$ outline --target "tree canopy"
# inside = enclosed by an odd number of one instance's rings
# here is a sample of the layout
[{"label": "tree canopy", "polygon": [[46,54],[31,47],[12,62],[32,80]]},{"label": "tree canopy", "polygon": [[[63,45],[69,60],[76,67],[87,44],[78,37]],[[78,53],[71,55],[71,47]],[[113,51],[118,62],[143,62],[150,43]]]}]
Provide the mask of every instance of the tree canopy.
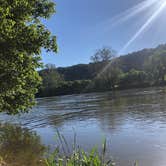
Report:
[{"label": "tree canopy", "polygon": [[41,79],[36,69],[37,68],[41,67],[41,55],[41,48],[45,48],[47,51],[51,51],[56,52],[57,50],[56,37],[51,35],[50,31],[42,24],[41,19],[46,19],[50,17],[55,11],[54,3],[48,0],[0,0],[0,112],[6,112],[9,114],[14,114],[26,111],[34,105],[34,95],[37,91],[38,86],[40,85]]},{"label": "tree canopy", "polygon": [[102,49],[97,50],[95,54],[92,56],[91,57],[91,61],[94,63],[103,62],[107,62],[111,60],[111,59],[115,57],[116,53],[116,51],[111,48],[107,47],[103,47]]}]

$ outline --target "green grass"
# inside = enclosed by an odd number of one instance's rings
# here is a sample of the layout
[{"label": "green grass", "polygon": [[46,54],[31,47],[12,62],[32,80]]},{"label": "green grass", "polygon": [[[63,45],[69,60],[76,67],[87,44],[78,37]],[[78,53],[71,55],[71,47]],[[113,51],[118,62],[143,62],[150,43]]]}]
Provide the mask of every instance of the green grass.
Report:
[{"label": "green grass", "polygon": [[104,148],[101,154],[100,154],[97,149],[98,148],[93,148],[90,152],[86,152],[78,147],[79,148],[73,149],[73,150],[72,154],[68,155],[63,154],[65,155],[60,154],[58,147],[45,161],[47,166],[114,166],[115,164],[110,160],[106,161],[105,156],[105,152]]},{"label": "green grass", "polygon": [[62,152],[60,152],[60,148],[58,147],[56,148],[54,152],[49,155],[48,158],[45,159],[46,166],[113,166],[116,164],[110,159],[111,160],[106,160],[106,150],[107,145],[106,142],[106,138],[103,142],[102,146],[102,150],[100,153],[97,147],[92,148],[91,151],[87,152],[86,152],[78,146],[77,147],[76,140],[76,134],[74,137],[74,142],[72,148],[72,152],[70,152],[68,143],[67,142],[63,135],[61,135],[58,131],[57,133],[57,137],[61,145]]}]

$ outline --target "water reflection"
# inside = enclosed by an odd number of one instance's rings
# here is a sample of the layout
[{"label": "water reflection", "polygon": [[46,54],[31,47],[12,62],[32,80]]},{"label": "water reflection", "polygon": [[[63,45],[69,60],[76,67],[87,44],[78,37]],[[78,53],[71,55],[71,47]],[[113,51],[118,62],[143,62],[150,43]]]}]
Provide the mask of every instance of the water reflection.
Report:
[{"label": "water reflection", "polygon": [[110,93],[106,95],[103,99],[98,102],[98,112],[96,112],[96,118],[100,121],[101,125],[100,125],[102,129],[107,129],[108,131],[113,130],[118,130],[126,124],[132,121],[135,123],[140,122],[142,123],[142,126],[149,125],[156,123],[165,125],[166,113],[166,93],[165,88],[160,89],[159,87],[159,89],[151,90],[134,90],[136,91],[131,90],[118,92],[112,94]]},{"label": "water reflection", "polygon": [[[87,149],[91,148],[95,144],[101,144],[102,135],[107,136],[107,138],[111,140],[111,151],[112,155],[119,163],[119,165],[128,166],[131,161],[140,160],[140,165],[153,166],[159,165],[162,166],[166,163],[165,157],[166,151],[166,94],[166,88],[162,87],[163,88],[151,88],[130,90],[111,92],[75,95],[38,99],[38,104],[30,113],[19,116],[12,117],[4,114],[0,114],[0,121],[4,122],[8,122],[11,124],[19,124],[23,127],[31,129],[30,130],[17,127],[14,125],[9,125],[5,138],[13,135],[16,138],[13,146],[18,144],[21,147],[21,144],[25,144],[26,137],[33,140],[35,144],[28,145],[29,151],[34,151],[37,149],[35,156],[42,146],[41,142],[46,145],[49,145],[54,148],[55,146],[55,139],[56,129],[58,128],[60,132],[64,134],[68,142],[73,142],[73,127],[77,135],[78,144]],[[0,148],[7,153],[11,153],[10,146],[6,146],[5,141],[2,141],[7,148]],[[29,131],[31,130],[36,131],[38,135],[40,135],[41,139],[33,132]],[[40,158],[43,152],[41,150],[41,155],[35,157]],[[25,138],[21,140],[16,137]],[[20,148],[20,154],[18,152],[18,156],[22,153]],[[35,145],[35,149],[33,149],[33,145]],[[20,144],[23,140],[24,143]],[[23,137],[19,135],[25,135]]]},{"label": "water reflection", "polygon": [[1,124],[0,127],[0,156],[5,160],[8,165],[17,166],[36,166],[43,165],[43,163],[41,160],[43,156],[46,149],[41,143],[40,138],[35,132],[32,132],[25,128],[21,128],[20,126],[16,125],[5,124]]}]

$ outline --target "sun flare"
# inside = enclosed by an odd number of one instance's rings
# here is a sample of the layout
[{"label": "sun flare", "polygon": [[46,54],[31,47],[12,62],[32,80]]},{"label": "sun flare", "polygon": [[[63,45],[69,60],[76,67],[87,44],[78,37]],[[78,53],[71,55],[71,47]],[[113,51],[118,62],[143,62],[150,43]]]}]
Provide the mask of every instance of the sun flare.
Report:
[{"label": "sun flare", "polygon": [[[166,7],[166,0],[146,0],[142,2],[133,7],[122,13],[114,18],[113,21],[116,17],[116,19],[119,21],[115,22],[114,22],[113,26],[117,24],[121,23],[128,20],[129,19],[141,13],[141,12],[150,8],[150,9],[152,8],[153,9],[153,13],[146,21],[137,31],[129,40],[118,53],[118,55],[121,55],[136,39],[145,31],[147,27],[149,27],[158,16],[163,12]],[[98,77],[108,69],[112,62],[112,60],[110,63],[106,65],[103,69],[97,76]],[[118,20],[118,18],[118,17],[121,18]],[[153,8],[154,7],[156,8]]]},{"label": "sun flare", "polygon": [[[154,4],[159,7],[158,8],[155,12],[154,10],[154,12],[146,21],[138,30],[132,37],[124,46],[120,51],[119,54],[121,54],[135,41],[144,31],[153,21],[157,18],[166,7],[166,0],[162,0],[158,1],[152,1],[156,3]],[[149,6],[148,4],[147,6]]]}]

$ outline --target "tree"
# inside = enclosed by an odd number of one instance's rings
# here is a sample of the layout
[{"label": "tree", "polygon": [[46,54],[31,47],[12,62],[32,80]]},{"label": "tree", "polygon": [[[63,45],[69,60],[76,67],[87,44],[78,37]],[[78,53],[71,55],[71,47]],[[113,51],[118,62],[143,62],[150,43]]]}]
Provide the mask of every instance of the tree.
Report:
[{"label": "tree", "polygon": [[155,52],[154,52],[152,56],[150,57],[149,58],[147,62],[146,60],[145,67],[145,68],[149,76],[149,81],[153,82],[158,84],[163,83],[165,82],[166,70],[166,51],[164,50],[159,50]]},{"label": "tree", "polygon": [[112,67],[114,66],[109,66],[109,68],[108,68],[102,72],[94,79],[94,85],[95,89],[104,90],[114,90],[119,84],[121,76],[123,72],[117,67],[116,66]]},{"label": "tree", "polygon": [[55,11],[54,7],[54,3],[48,0],[1,0],[0,3],[0,112],[6,112],[9,114],[14,114],[26,111],[34,105],[34,95],[37,91],[37,89],[41,82],[41,79],[36,69],[37,68],[41,67],[40,59],[41,49],[42,48],[50,51],[57,52],[56,37],[51,35],[50,31],[42,24],[41,19],[45,18],[46,19],[50,17]]},{"label": "tree", "polygon": [[48,70],[52,70],[56,69],[56,68],[55,64],[53,64],[49,63],[45,65],[45,68]]},{"label": "tree", "polygon": [[91,71],[93,73],[93,77],[96,77],[100,72],[104,70],[107,65],[107,67],[110,66],[112,61],[115,56],[116,52],[112,49],[108,47],[104,47],[101,49],[97,50],[97,52],[92,56],[91,57],[92,64]]},{"label": "tree", "polygon": [[111,59],[115,57],[116,52],[112,49],[107,47],[104,47],[104,48],[97,50],[97,51],[92,57],[91,55],[91,60],[93,63],[102,62],[107,62],[111,60]]},{"label": "tree", "polygon": [[120,84],[121,88],[137,87],[144,87],[145,84],[146,86],[149,85],[148,81],[147,77],[148,79],[148,76],[146,72],[145,71],[141,71],[133,69],[129,71],[130,72],[123,73],[121,77]]},{"label": "tree", "polygon": [[50,88],[54,87],[54,88],[59,86],[59,85],[63,80],[63,78],[57,71],[55,66],[54,68],[52,64],[50,69],[50,67],[45,69],[40,75],[41,75],[42,81],[43,82],[42,85],[46,88]]},{"label": "tree", "polygon": [[93,63],[97,63],[100,62],[100,56],[99,58],[98,53],[95,53],[94,55],[90,57],[90,58]]}]

